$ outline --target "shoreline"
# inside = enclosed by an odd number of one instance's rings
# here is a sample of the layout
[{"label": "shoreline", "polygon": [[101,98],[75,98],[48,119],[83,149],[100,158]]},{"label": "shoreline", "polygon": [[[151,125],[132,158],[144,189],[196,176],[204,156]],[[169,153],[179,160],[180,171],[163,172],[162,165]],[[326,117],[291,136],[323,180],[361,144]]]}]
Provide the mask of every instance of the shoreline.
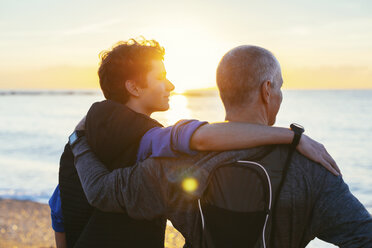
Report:
[{"label": "shoreline", "polygon": [[[42,247],[44,248],[55,247],[54,232],[51,226],[50,210],[48,205],[46,204],[35,202],[28,200],[19,200],[0,198],[0,247],[23,248],[38,248]],[[180,233],[171,226],[167,225],[165,237],[165,247],[170,248],[183,247],[184,239]]]},{"label": "shoreline", "polygon": [[[20,200],[4,198],[0,198],[0,248],[50,248],[55,247],[54,234],[51,225],[50,210],[47,204],[26,200]],[[164,248],[182,248],[184,244],[184,238],[173,226],[167,225],[166,230]],[[308,247],[336,247],[316,239],[311,241]],[[371,212],[372,208],[366,208]]]}]

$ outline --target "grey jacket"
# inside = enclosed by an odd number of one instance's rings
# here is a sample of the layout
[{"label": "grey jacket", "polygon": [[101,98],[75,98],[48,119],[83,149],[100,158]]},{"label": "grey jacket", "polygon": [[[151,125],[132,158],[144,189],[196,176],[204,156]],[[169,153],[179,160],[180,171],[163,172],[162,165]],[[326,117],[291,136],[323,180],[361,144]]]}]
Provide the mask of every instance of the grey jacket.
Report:
[{"label": "grey jacket", "polygon": [[[168,218],[181,233],[192,247],[199,247],[201,242],[201,222],[196,200],[200,198],[207,186],[210,173],[215,167],[223,163],[230,163],[241,159],[257,161],[265,167],[269,172],[273,186],[278,185],[282,176],[282,171],[288,152],[288,146],[282,145],[261,147],[250,149],[225,152],[200,153],[194,157],[168,158],[151,158],[139,163],[134,166],[115,170],[110,173],[90,150],[84,137],[74,146],[75,164],[85,193],[90,204],[104,211],[117,212],[127,212],[131,217],[141,219],[151,219],[162,216]],[[336,177],[314,162],[295,152],[293,156],[289,171],[278,201],[276,229],[276,234],[274,238],[275,247],[304,247],[315,237],[342,247],[372,247],[372,217],[364,207],[351,193],[341,177]],[[198,187],[193,193],[187,193],[182,190],[181,184],[184,177],[194,177],[198,182]]]}]

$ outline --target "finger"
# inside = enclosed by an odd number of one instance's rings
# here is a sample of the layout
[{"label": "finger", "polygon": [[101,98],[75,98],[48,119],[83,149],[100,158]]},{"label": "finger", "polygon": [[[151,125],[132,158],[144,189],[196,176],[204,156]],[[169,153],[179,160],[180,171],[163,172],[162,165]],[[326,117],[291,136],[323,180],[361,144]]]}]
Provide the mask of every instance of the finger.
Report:
[{"label": "finger", "polygon": [[329,162],[334,169],[341,175],[342,174],[340,169],[335,161],[332,157],[325,148],[325,160]]},{"label": "finger", "polygon": [[337,176],[341,175],[333,168],[329,162],[322,158],[320,164],[333,174],[336,176]]}]

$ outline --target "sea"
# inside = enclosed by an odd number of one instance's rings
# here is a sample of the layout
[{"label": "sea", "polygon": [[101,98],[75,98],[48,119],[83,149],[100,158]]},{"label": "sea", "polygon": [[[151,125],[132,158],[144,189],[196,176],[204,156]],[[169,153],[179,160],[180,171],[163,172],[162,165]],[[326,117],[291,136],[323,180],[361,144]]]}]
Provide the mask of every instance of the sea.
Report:
[{"label": "sea", "polygon": [[[0,98],[0,198],[23,199],[46,203],[53,192],[58,182],[59,159],[69,136],[78,122],[86,113],[93,102],[105,99],[100,91],[92,90],[1,90]],[[353,193],[367,208],[372,214],[372,90],[283,90],[283,101],[275,125],[287,127],[294,122],[304,126],[306,134],[324,145],[340,167],[344,178]],[[211,122],[224,121],[224,109],[216,90],[205,90],[188,92],[171,95],[170,108],[167,112],[154,113],[152,117],[165,125],[171,125],[181,119],[188,119],[193,118]],[[310,243],[307,247],[335,247],[316,239]]]}]

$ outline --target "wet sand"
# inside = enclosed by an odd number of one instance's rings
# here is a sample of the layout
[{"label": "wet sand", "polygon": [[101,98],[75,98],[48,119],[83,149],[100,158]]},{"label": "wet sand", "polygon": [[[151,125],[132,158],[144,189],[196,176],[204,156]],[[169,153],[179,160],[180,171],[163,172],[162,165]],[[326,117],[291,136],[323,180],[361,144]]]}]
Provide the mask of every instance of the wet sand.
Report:
[{"label": "wet sand", "polygon": [[[48,205],[29,201],[24,201],[4,199],[0,199],[0,248],[38,248],[55,247],[54,238],[54,233],[51,227],[50,212]],[[167,226],[165,241],[165,247],[170,248],[183,247],[184,241],[183,236],[171,226]]]}]

